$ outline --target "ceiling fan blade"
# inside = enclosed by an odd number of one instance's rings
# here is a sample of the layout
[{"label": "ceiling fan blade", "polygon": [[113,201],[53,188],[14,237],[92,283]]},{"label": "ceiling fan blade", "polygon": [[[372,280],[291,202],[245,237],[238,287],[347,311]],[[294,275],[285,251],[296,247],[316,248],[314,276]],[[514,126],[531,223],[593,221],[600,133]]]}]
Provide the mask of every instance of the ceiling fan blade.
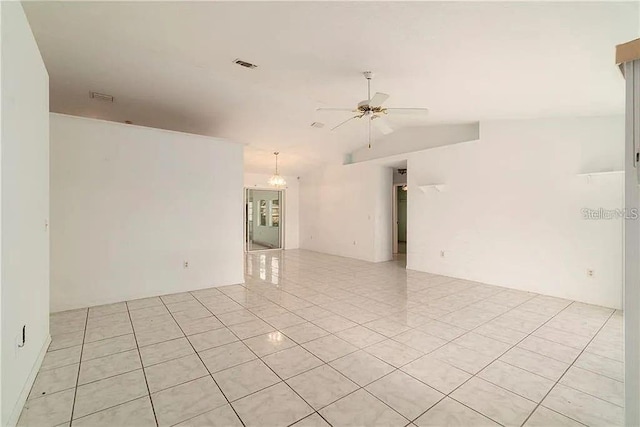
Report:
[{"label": "ceiling fan blade", "polygon": [[385,108],[382,110],[389,114],[415,114],[424,115],[428,114],[429,110],[426,108]]},{"label": "ceiling fan blade", "polygon": [[389,95],[384,93],[377,92],[374,95],[369,101],[369,106],[374,107],[378,107],[382,105],[389,97]]},{"label": "ceiling fan blade", "polygon": [[332,131],[342,126],[352,120],[356,118],[360,118],[362,116],[357,115],[352,117],[340,123],[331,129],[331,131]]},{"label": "ceiling fan blade", "polygon": [[371,120],[373,124],[382,134],[387,135],[393,132],[394,130],[388,124],[384,119],[378,116],[374,116]]},{"label": "ceiling fan blade", "polygon": [[317,108],[316,111],[328,111],[347,112],[352,112],[356,111],[352,108]]}]

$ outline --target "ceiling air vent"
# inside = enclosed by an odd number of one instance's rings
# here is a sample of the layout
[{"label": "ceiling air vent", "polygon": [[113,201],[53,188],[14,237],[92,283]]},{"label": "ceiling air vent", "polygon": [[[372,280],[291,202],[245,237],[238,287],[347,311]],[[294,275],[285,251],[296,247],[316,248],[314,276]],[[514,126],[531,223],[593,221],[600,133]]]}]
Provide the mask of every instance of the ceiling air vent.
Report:
[{"label": "ceiling air vent", "polygon": [[100,93],[96,92],[90,92],[90,98],[108,102],[114,102],[114,97],[110,95]]},{"label": "ceiling air vent", "polygon": [[324,123],[318,122],[313,122],[311,125],[311,127],[318,128],[322,128],[324,127]]},{"label": "ceiling air vent", "polygon": [[257,68],[258,66],[254,64],[244,61],[240,59],[235,59],[234,62],[236,64],[246,68],[253,69]]}]

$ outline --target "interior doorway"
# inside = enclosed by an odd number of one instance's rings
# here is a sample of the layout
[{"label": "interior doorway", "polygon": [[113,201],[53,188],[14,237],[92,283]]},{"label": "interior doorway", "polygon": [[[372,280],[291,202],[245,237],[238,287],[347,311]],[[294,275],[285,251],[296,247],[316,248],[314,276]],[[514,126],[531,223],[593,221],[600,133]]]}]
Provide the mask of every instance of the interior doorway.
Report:
[{"label": "interior doorway", "polygon": [[393,191],[393,254],[406,254],[407,250],[407,199],[408,193],[406,184],[394,184]]},{"label": "interior doorway", "polygon": [[407,173],[406,162],[401,168],[394,168],[393,177],[393,207],[392,211],[393,245],[393,254],[407,254],[407,204],[408,200]]},{"label": "interior doorway", "polygon": [[284,191],[280,190],[247,188],[245,191],[245,247],[246,251],[270,250],[283,248],[284,227],[283,226],[283,213]]},{"label": "interior doorway", "polygon": [[407,250],[407,197],[408,193],[406,184],[396,186],[396,204],[397,218],[396,223],[397,233],[397,253],[406,254]]}]

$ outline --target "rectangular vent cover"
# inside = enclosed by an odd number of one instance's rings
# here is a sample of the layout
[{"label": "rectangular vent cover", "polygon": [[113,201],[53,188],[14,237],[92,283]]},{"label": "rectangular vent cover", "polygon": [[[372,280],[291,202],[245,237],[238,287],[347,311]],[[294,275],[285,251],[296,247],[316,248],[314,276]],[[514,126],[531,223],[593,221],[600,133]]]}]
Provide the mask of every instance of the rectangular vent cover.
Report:
[{"label": "rectangular vent cover", "polygon": [[112,102],[114,101],[114,97],[110,95],[100,93],[96,92],[90,92],[90,98],[99,100],[107,102]]},{"label": "rectangular vent cover", "polygon": [[240,59],[236,59],[235,61],[234,59],[234,63],[243,67],[251,69],[254,69],[258,67],[257,65],[244,61]]}]

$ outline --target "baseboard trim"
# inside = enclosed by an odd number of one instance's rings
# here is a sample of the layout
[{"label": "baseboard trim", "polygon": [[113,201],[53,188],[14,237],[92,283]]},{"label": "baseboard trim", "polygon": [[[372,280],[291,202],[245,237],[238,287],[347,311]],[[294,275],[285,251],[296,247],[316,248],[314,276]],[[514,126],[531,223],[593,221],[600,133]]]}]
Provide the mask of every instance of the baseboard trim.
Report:
[{"label": "baseboard trim", "polygon": [[14,407],[6,426],[9,427],[15,427],[17,424],[22,411],[38,373],[51,341],[51,336],[48,335],[33,367],[21,392],[19,398]]}]

